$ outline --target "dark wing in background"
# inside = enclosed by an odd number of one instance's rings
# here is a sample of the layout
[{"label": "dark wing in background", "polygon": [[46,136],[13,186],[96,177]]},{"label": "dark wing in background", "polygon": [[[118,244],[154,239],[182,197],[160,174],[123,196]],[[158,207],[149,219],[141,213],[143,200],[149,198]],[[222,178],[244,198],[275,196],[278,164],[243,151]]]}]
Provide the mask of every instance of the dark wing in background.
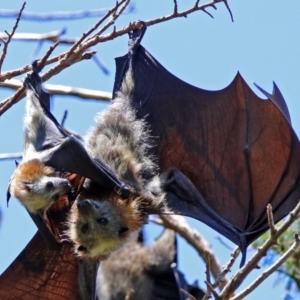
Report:
[{"label": "dark wing in background", "polygon": [[78,260],[73,253],[72,247],[70,243],[63,244],[59,251],[49,249],[43,237],[37,232],[30,242],[14,261],[0,276],[0,299],[4,300],[15,299],[31,300],[44,299],[54,300],[61,299],[80,299],[78,280]]},{"label": "dark wing in background", "polygon": [[39,122],[39,128],[36,129],[39,134],[40,149],[37,149],[40,153],[43,162],[59,171],[74,173],[90,179],[100,184],[101,186],[118,190],[123,197],[128,197],[129,193],[128,189],[124,185],[116,176],[110,168],[104,162],[91,158],[79,140],[73,136],[68,134],[64,130],[54,117],[49,110],[50,104],[49,106],[50,97],[41,87],[41,79],[36,70],[31,73],[27,75],[25,82],[26,88],[32,90],[39,101],[43,110],[44,114],[43,122]]},{"label": "dark wing in background", "polygon": [[231,84],[223,90],[209,91],[198,88],[184,82],[169,72],[139,44],[145,28],[131,34],[129,54],[115,59],[117,64],[114,92],[119,88],[124,74],[129,65],[132,66],[135,83],[135,87],[132,105],[135,107],[139,118],[145,118],[149,125],[154,141],[153,151],[158,157],[161,172],[165,178],[165,189],[167,193],[167,203],[174,213],[192,217],[203,222],[225,236],[240,247],[244,254],[248,245],[268,229],[266,206],[269,202],[273,209],[275,222],[277,222],[289,213],[296,205],[300,196],[299,178],[300,174],[300,150],[298,138],[292,128],[287,107],[281,94],[275,84],[272,96],[264,91],[268,99],[264,100],[257,97],[238,73]]},{"label": "dark wing in background", "polygon": [[[74,252],[73,245],[67,240],[60,240],[65,233],[66,227],[66,216],[69,212],[70,208],[68,197],[62,197],[47,210],[47,218],[42,219],[40,215],[30,214],[39,229],[39,230],[20,254],[4,272],[0,276],[0,300],[17,299],[27,300],[44,299],[54,300],[59,299],[95,299],[95,285],[98,263],[91,261],[86,261],[78,259]],[[59,237],[59,243],[53,239]]]}]

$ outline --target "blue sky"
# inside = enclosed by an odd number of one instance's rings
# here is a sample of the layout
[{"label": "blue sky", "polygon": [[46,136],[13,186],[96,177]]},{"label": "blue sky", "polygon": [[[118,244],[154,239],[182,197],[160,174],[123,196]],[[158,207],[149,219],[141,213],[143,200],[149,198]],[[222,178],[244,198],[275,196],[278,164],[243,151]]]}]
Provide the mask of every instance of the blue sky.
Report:
[{"label": "blue sky", "polygon": [[[153,56],[170,71],[181,79],[202,88],[212,90],[222,89],[231,82],[238,70],[250,86],[258,95],[262,96],[253,85],[253,80],[267,91],[272,92],[272,80],[277,83],[288,105],[295,131],[300,135],[300,104],[299,100],[300,88],[300,0],[283,1],[279,0],[228,0],[233,13],[235,22],[231,22],[230,16],[223,3],[216,4],[218,10],[208,9],[213,14],[214,20],[201,11],[185,17],[149,27],[142,43]],[[4,270],[29,241],[36,229],[26,212],[16,199],[11,199],[9,208],[6,208],[6,191],[8,181],[14,169],[14,161],[0,161],[0,205],[3,215],[3,221],[0,230],[0,273]],[[49,83],[67,85],[107,91],[112,91],[115,70],[114,57],[125,54],[127,47],[127,36],[94,47],[98,54],[111,72],[108,76],[104,75],[92,61],[85,61],[72,66],[50,80]],[[68,109],[67,127],[83,135],[93,122],[94,114],[107,106],[107,104],[94,101],[81,101],[67,97],[54,96],[53,114],[60,120],[64,110]],[[24,99],[3,115],[0,119],[0,153],[18,152],[22,150]],[[78,37],[95,23],[97,18],[81,20],[71,20],[43,23],[21,21],[17,32],[36,32],[43,33],[66,28],[68,37]],[[135,0],[136,9],[134,14],[124,15],[116,24],[118,29],[131,21],[144,20],[170,13],[173,9],[173,1],[149,1]],[[197,279],[202,287],[205,274],[204,266],[195,251],[180,240],[179,247],[179,266],[190,282]],[[26,11],[45,12],[93,9],[100,8],[98,1],[87,0],[83,1],[73,1],[71,9],[68,1],[48,1],[28,0]],[[34,59],[33,54],[37,46],[37,42],[13,42],[9,47],[9,52],[3,66],[4,71],[21,67],[29,63]],[[276,281],[277,276],[273,276],[246,299],[283,299],[284,285]],[[199,222],[193,220],[189,221],[210,243],[223,265],[229,259],[230,253],[217,239],[219,235]],[[2,9],[19,9],[23,1],[16,0],[0,4]],[[0,18],[0,31],[11,30],[15,20]],[[195,2],[178,0],[179,11],[190,6]],[[0,89],[0,100],[12,95],[13,91]],[[48,49],[50,43],[43,43],[40,56]],[[102,7],[109,7],[114,1],[101,1]],[[150,238],[158,232],[148,225],[152,229],[147,232]],[[261,271],[255,271],[251,278],[256,278]],[[58,51],[63,51],[68,46],[60,46]]]}]

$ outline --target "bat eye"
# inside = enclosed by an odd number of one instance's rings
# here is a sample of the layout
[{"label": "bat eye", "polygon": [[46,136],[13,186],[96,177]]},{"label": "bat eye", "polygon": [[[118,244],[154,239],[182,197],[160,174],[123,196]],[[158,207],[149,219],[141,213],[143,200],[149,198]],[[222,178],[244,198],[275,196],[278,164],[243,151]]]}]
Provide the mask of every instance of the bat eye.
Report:
[{"label": "bat eye", "polygon": [[28,181],[22,181],[22,183],[26,189],[26,190],[30,192],[32,189],[32,183]]},{"label": "bat eye", "polygon": [[108,221],[106,218],[100,218],[96,219],[96,222],[99,224],[103,226],[107,225]]},{"label": "bat eye", "polygon": [[121,227],[119,231],[119,235],[122,235],[126,233],[129,229],[130,228],[125,227]]},{"label": "bat eye", "polygon": [[87,249],[83,246],[82,245],[78,247],[77,250],[79,252],[86,252]]},{"label": "bat eye", "polygon": [[50,189],[54,187],[54,185],[52,181],[48,181],[46,184],[46,188],[49,188]]},{"label": "bat eye", "polygon": [[83,234],[87,233],[88,229],[88,224],[87,223],[85,224],[81,227],[81,231]]}]

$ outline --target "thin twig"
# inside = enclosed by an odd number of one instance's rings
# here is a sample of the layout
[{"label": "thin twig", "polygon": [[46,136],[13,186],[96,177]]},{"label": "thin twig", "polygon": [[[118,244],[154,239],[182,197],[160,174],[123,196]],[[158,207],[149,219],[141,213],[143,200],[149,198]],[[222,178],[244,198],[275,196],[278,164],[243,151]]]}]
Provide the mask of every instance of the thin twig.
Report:
[{"label": "thin twig", "polygon": [[206,259],[205,257],[206,263],[206,268],[205,272],[206,278],[205,283],[207,287],[207,290],[202,300],[207,300],[211,298],[211,296],[213,288],[211,287],[210,270],[210,257],[208,253],[206,253]]},{"label": "thin twig", "polygon": [[[112,25],[113,25],[118,18],[124,11],[129,4],[131,0],[122,0],[123,7],[122,5],[119,11],[115,10],[113,10],[111,14],[112,16],[110,20],[97,32],[94,35],[94,36],[90,38],[92,39],[98,36],[99,36],[105,31]],[[116,29],[112,30],[115,31],[115,30]]]},{"label": "thin twig", "polygon": [[[106,13],[108,9],[103,8],[105,9],[99,9],[79,11],[67,11],[63,12],[43,13],[39,14],[34,12],[25,12],[21,15],[23,20],[38,21],[50,21],[67,20],[65,19],[71,20],[94,17],[100,17],[102,16]],[[18,12],[14,10],[0,10],[0,17],[5,18],[17,17]],[[125,13],[130,13],[134,11],[136,7],[132,4]]]},{"label": "thin twig", "polygon": [[249,294],[255,289],[267,278],[277,270],[300,246],[300,238],[299,233],[295,233],[295,241],[291,247],[272,265],[267,269],[254,281],[247,287],[237,295],[234,297],[230,299],[232,300],[240,300],[242,299]]},{"label": "thin twig", "polygon": [[[81,47],[78,51],[83,52],[99,43],[105,42],[111,40],[128,33],[132,30],[139,28],[139,23],[130,23],[129,25],[119,30],[113,30],[109,33],[105,35],[101,36],[98,35],[94,37],[87,40]],[[168,21],[175,18],[188,16],[187,15],[200,10],[203,10],[208,7],[214,7],[215,3],[214,0],[207,3],[199,6],[193,6],[193,8],[184,11],[175,15],[173,14],[166,16],[161,17],[151,20],[145,22],[148,27],[159,23]],[[8,71],[0,75],[0,81],[24,74],[30,70],[30,65],[28,65],[16,70]],[[51,64],[57,62],[69,52],[67,51],[52,58],[47,61],[46,65]],[[72,60],[68,63],[72,64]]]},{"label": "thin twig", "polygon": [[[126,27],[119,30],[113,29],[110,33],[100,36],[109,26],[111,26],[123,11],[130,1],[131,0],[123,0],[125,2],[118,12],[112,14],[112,19],[105,25],[93,37],[88,39],[77,47],[71,55],[69,55],[71,49],[52,58],[47,60],[46,65],[56,62],[58,62],[56,66],[53,67],[42,76],[42,80],[46,81],[66,68],[84,59],[91,58],[95,52],[86,52],[91,47],[99,43],[114,39],[140,27],[140,23],[131,23]],[[167,16],[160,17],[156,19],[144,22],[149,26],[170,20],[179,17],[184,17],[191,13],[199,10],[203,10],[208,7],[214,7],[215,3],[216,2],[212,1],[200,6],[195,7],[195,5],[190,9]],[[5,100],[0,103],[0,115],[10,108],[10,107],[21,99],[20,97],[24,95],[23,90],[18,91],[18,95],[15,95],[10,98]],[[20,69],[3,73],[0,77],[0,81],[4,81],[5,79],[9,79],[15,76],[23,74],[29,70],[31,70],[31,66],[28,65]],[[67,59],[66,56],[70,56]]]},{"label": "thin twig", "polygon": [[181,288],[180,291],[181,292],[187,296],[189,300],[198,300],[194,297],[189,293],[185,290]]},{"label": "thin twig", "polygon": [[40,73],[44,67],[47,60],[57,46],[59,45],[60,41],[56,41],[53,45],[52,44],[46,53],[45,53],[44,57],[40,60],[38,62],[38,67]]},{"label": "thin twig", "polygon": [[68,115],[68,110],[65,110],[61,121],[60,124],[63,128]]},{"label": "thin twig", "polygon": [[267,207],[267,211],[268,221],[270,229],[270,233],[271,235],[275,235],[277,231],[276,227],[275,227],[273,215],[272,210],[272,208],[270,204],[268,204]]},{"label": "thin twig", "polygon": [[23,157],[23,152],[19,152],[15,153],[8,153],[0,154],[0,160],[5,160],[20,159]]},{"label": "thin twig", "polygon": [[71,47],[66,56],[66,58],[69,58],[70,56],[74,51],[84,40],[87,36],[88,36],[94,31],[110,16],[127,0],[121,0],[119,3],[117,0],[115,7],[114,7],[106,12],[106,13],[94,26],[87,31],[88,32],[83,33],[82,37],[76,41],[72,47]]},{"label": "thin twig", "polygon": [[24,2],[19,12],[15,23],[12,32],[10,34],[7,32],[6,32],[8,36],[7,40],[4,43],[4,45],[2,53],[0,60],[0,73],[1,75],[2,66],[7,53],[7,49],[12,37],[14,34],[18,26],[20,19],[21,16],[26,4],[26,2]]},{"label": "thin twig", "polygon": [[252,270],[256,268],[260,260],[273,245],[277,243],[278,237],[285,232],[292,223],[299,217],[300,209],[300,201],[292,212],[290,212],[289,216],[276,231],[274,234],[271,234],[267,241],[260,247],[255,255],[235,274],[230,280],[226,286],[225,286],[220,295],[220,299],[227,299],[240,285],[246,277]]},{"label": "thin twig", "polygon": [[[46,41],[55,42],[59,40],[61,44],[74,44],[76,41],[76,39],[67,38],[63,38],[62,35],[66,33],[66,29],[64,27],[63,29],[55,31],[39,34],[41,33],[15,33],[13,37],[11,38],[12,40],[29,41]],[[4,41],[7,37],[7,35],[1,32],[0,33],[0,39],[4,39]]]},{"label": "thin twig", "polygon": [[[64,95],[77,97],[81,99],[99,100],[108,101],[112,99],[112,94],[109,92],[100,91],[81,88],[69,86],[48,84],[46,83],[42,86],[52,95]],[[0,87],[4,88],[8,88],[16,90],[22,87],[23,83],[19,80],[12,79],[4,82],[0,83]],[[5,100],[0,103],[0,107],[1,107],[1,103],[5,101]]]},{"label": "thin twig", "polygon": [[[181,235],[189,244],[193,246],[203,260],[206,261],[207,252],[210,257],[210,269],[212,274],[215,279],[217,279],[219,275],[223,271],[218,260],[214,254],[208,243],[196,230],[191,228],[186,221],[182,216],[169,216],[160,215],[163,225],[168,228],[172,229]],[[226,278],[224,278],[224,281],[220,282],[220,287],[223,288],[227,282]]]},{"label": "thin twig", "polygon": [[[208,291],[209,289],[210,294],[213,294],[215,299],[218,299],[218,295],[219,296],[217,292],[215,291],[213,287],[209,282],[205,281],[205,282],[207,286]],[[209,297],[210,298],[206,298],[207,299],[211,298]],[[204,298],[205,299],[205,295]]]}]

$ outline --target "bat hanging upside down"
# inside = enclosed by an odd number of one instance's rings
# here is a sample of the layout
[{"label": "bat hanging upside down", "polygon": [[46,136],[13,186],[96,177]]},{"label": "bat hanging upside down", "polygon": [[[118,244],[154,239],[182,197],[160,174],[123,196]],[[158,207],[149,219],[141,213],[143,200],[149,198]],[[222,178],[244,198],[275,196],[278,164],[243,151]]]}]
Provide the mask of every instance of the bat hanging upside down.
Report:
[{"label": "bat hanging upside down", "polygon": [[72,208],[69,219],[69,235],[74,243],[79,256],[103,259],[129,241],[135,240],[142,225],[146,222],[148,214],[164,207],[164,194],[162,190],[157,165],[148,152],[151,146],[150,138],[145,121],[136,119],[135,112],[131,106],[131,96],[134,86],[131,69],[129,68],[116,98],[112,100],[112,105],[106,110],[96,116],[96,126],[90,129],[85,140],[85,146],[90,156],[100,160],[107,164],[119,178],[131,191],[129,198],[125,199],[119,195],[118,191],[102,187],[90,179],[86,179],[82,190]]},{"label": "bat hanging upside down", "polygon": [[[24,121],[25,129],[25,135],[23,159],[20,163],[17,163],[17,167],[11,179],[9,187],[9,192],[18,199],[26,207],[28,211],[35,214],[42,213],[46,210],[62,196],[67,194],[71,189],[68,179],[63,177],[63,173],[57,172],[54,168],[45,165],[41,158],[40,147],[45,136],[44,131],[39,127],[43,126],[44,115],[43,108],[38,98],[38,94],[42,94],[41,85],[41,80],[37,72],[28,73],[24,81],[24,85],[26,89],[27,98],[26,107],[26,113]],[[38,87],[37,91],[34,89]]]}]

